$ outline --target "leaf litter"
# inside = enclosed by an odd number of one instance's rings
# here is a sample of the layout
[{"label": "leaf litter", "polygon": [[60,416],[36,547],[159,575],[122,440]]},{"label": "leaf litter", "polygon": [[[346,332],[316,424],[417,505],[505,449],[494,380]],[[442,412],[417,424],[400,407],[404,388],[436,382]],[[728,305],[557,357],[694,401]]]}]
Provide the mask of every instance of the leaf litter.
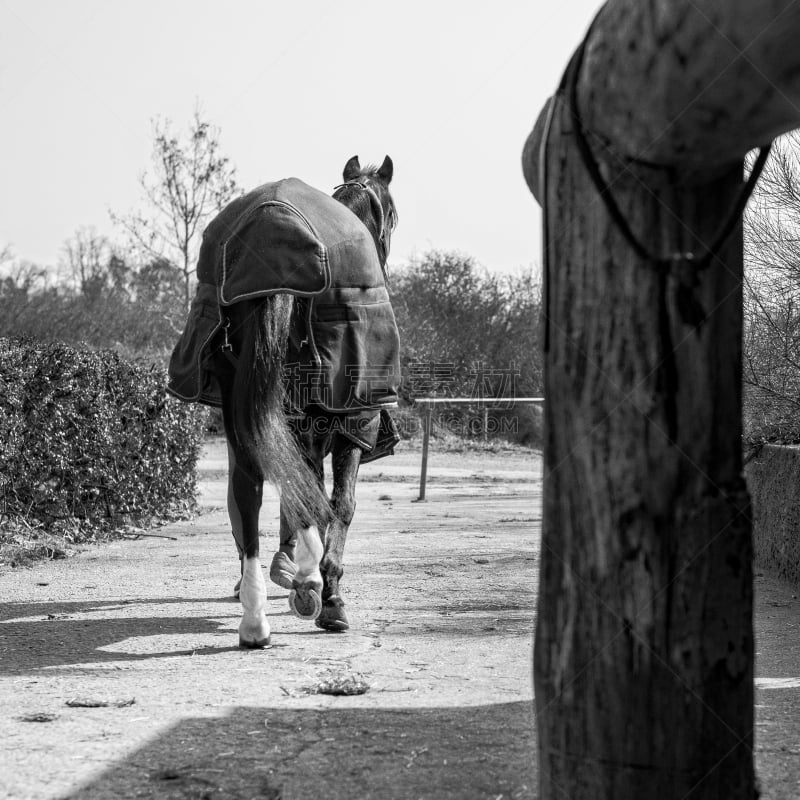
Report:
[{"label": "leaf litter", "polygon": [[316,684],[306,689],[307,694],[322,694],[338,696],[349,696],[365,694],[370,689],[370,685],[361,673],[348,670],[328,670]]},{"label": "leaf litter", "polygon": [[79,698],[75,697],[66,701],[67,706],[75,708],[93,708],[114,707],[121,708],[131,706],[135,704],[135,698],[129,698],[118,700],[111,700],[96,698]]}]

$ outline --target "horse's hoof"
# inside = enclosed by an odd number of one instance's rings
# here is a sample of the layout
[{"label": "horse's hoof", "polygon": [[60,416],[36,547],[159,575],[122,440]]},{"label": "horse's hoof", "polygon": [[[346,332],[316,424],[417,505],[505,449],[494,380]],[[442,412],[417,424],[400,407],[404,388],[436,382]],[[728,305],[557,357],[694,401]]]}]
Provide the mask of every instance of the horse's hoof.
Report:
[{"label": "horse's hoof", "polygon": [[322,629],[333,632],[346,632],[349,628],[349,622],[346,614],[344,610],[344,603],[339,596],[334,595],[325,601],[319,616],[315,621],[315,625]]},{"label": "horse's hoof", "polygon": [[239,648],[244,649],[262,649],[270,645],[270,634],[265,637],[251,639],[244,637],[240,633],[239,640]]},{"label": "horse's hoof", "polygon": [[322,601],[319,589],[319,585],[313,582],[308,582],[295,586],[291,591],[289,595],[289,605],[293,614],[300,619],[305,620],[316,620],[320,614],[322,607]]},{"label": "horse's hoof", "polygon": [[270,643],[271,631],[266,617],[264,615],[259,619],[243,619],[239,626],[239,647],[243,649],[257,649],[267,647]]},{"label": "horse's hoof", "polygon": [[285,552],[279,551],[274,554],[270,568],[270,580],[274,583],[285,589],[293,589],[293,580],[297,570],[297,566]]}]

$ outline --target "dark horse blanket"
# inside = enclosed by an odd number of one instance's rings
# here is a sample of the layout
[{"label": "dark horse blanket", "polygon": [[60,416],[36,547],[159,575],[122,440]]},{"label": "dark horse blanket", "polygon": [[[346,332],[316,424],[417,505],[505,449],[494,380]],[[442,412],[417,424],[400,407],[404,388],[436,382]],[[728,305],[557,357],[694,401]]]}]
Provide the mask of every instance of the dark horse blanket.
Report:
[{"label": "dark horse blanket", "polygon": [[[183,400],[217,406],[221,404],[220,388],[207,363],[212,346],[218,346],[226,319],[225,308],[238,302],[280,292],[296,295],[294,330],[288,346],[286,371],[290,402],[299,413],[312,406],[336,417],[376,418],[375,411],[396,404],[400,373],[398,332],[374,241],[363,223],[344,205],[299,180],[292,178],[261,186],[230,203],[205,229],[197,269],[199,283],[186,326],[170,360],[168,392]],[[391,421],[383,414],[382,428]]]}]

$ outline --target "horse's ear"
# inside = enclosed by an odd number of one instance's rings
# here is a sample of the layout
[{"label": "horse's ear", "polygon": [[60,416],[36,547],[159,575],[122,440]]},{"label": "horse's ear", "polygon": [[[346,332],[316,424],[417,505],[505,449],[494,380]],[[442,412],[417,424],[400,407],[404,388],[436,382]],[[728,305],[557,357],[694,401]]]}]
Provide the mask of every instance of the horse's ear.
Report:
[{"label": "horse's ear", "polygon": [[393,175],[393,163],[391,159],[387,154],[382,164],[377,173],[378,177],[387,185],[391,182]]},{"label": "horse's ear", "polygon": [[355,155],[348,160],[343,171],[343,178],[345,182],[353,180],[360,176],[361,168],[358,155]]}]

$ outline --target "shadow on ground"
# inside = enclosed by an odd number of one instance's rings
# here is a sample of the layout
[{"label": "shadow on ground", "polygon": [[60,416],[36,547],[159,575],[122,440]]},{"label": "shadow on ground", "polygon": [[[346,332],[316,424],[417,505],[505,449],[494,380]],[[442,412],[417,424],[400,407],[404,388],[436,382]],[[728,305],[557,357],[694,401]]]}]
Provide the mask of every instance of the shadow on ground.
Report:
[{"label": "shadow on ground", "polygon": [[[4,604],[0,613],[0,674],[26,674],[33,669],[68,666],[92,662],[125,661],[236,649],[235,629],[240,615],[240,605],[227,598],[186,599],[164,598],[130,601],[108,602],[49,602]],[[220,641],[209,647],[170,648],[162,652],[135,653],[102,649],[121,641],[144,637],[171,637],[179,643],[182,635],[196,638],[201,642],[213,634],[220,634]],[[155,613],[153,609],[174,607],[179,604],[189,606],[208,605],[210,611],[182,614]]]},{"label": "shadow on ground", "polygon": [[[113,601],[7,603],[0,607],[0,675],[28,674],[32,671],[81,665],[198,655],[214,655],[238,650],[236,632],[241,613],[241,606],[230,598],[173,598]],[[498,595],[508,601],[487,600],[481,601],[468,597],[456,601],[448,594],[405,604],[399,617],[392,622],[392,633],[432,636],[484,637],[488,635],[531,636],[533,626],[533,591],[511,586]],[[325,632],[310,626],[307,631],[283,631],[274,646],[286,646],[285,637],[299,635],[330,636]],[[291,614],[287,607],[280,611],[270,610],[270,619]],[[282,599],[287,595],[278,594],[269,599]]]},{"label": "shadow on ground", "polygon": [[534,719],[531,701],[453,708],[404,709],[330,708],[319,710],[278,710],[244,707],[222,718],[186,719],[61,800],[95,798],[196,798],[291,800],[416,800],[420,798],[443,800],[531,800],[536,796]]}]

